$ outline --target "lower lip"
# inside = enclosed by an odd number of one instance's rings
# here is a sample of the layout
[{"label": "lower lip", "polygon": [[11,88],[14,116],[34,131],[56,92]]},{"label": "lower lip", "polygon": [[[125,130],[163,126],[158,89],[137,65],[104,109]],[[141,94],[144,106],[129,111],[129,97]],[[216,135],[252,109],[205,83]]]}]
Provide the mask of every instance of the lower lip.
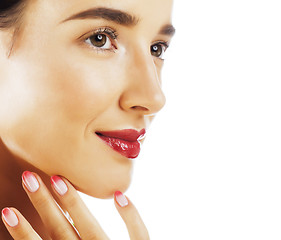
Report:
[{"label": "lower lip", "polygon": [[138,141],[131,142],[116,138],[109,137],[101,135],[98,135],[107,145],[120,154],[128,158],[132,159],[137,158],[140,152],[140,142]]}]

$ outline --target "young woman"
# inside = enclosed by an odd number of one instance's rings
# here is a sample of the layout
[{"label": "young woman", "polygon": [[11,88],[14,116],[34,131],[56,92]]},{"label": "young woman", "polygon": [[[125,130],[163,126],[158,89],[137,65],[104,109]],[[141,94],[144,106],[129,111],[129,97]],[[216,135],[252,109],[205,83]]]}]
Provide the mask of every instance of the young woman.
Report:
[{"label": "young woman", "polygon": [[[0,204],[3,222],[0,226],[0,239],[109,239],[77,194],[76,190],[97,198],[115,198],[115,205],[127,226],[131,239],[149,239],[148,233],[137,211],[129,199],[122,194],[129,186],[134,159],[138,156],[147,129],[155,114],[163,107],[165,100],[161,87],[161,79],[160,75],[165,52],[175,31],[171,23],[172,0],[15,0],[11,1],[5,0],[0,3],[0,131]],[[75,229],[62,212],[68,212],[74,223]]]}]

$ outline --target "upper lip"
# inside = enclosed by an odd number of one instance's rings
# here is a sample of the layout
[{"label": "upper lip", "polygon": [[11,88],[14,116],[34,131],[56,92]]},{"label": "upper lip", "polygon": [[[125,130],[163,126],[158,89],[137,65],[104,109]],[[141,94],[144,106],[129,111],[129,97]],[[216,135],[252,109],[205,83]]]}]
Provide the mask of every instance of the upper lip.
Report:
[{"label": "upper lip", "polygon": [[97,131],[96,133],[97,135],[101,135],[107,137],[119,139],[131,142],[134,142],[139,140],[144,137],[146,132],[145,129],[143,129],[139,131],[132,129],[125,129],[123,130],[105,131]]}]

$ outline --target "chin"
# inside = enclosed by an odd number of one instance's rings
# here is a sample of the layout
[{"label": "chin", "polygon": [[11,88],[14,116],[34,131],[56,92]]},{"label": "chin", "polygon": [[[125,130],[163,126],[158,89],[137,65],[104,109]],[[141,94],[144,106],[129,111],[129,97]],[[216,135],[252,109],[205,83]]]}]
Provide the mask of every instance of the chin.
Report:
[{"label": "chin", "polygon": [[131,183],[131,176],[129,176],[129,177],[116,180],[112,178],[112,181],[103,182],[97,185],[98,184],[92,184],[94,185],[89,184],[85,187],[81,187],[74,184],[74,186],[78,191],[90,196],[101,199],[111,199],[114,197],[114,193],[117,191],[126,192],[129,187]]}]

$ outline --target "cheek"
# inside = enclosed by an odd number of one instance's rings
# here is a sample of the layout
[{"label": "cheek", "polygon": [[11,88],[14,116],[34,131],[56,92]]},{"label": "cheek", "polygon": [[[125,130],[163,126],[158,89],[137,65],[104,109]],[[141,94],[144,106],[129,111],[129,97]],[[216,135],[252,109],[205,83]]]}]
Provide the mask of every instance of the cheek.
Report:
[{"label": "cheek", "polygon": [[[20,65],[12,67],[18,70],[18,75],[11,75],[9,88],[18,90],[9,91],[12,95],[10,103],[6,101],[13,110],[1,126],[6,127],[6,131],[1,133],[3,140],[13,153],[50,175],[55,174],[63,175],[76,185],[78,189],[93,196],[104,198],[110,195],[117,189],[125,190],[129,185],[132,164],[127,162],[120,164],[121,160],[119,162],[109,157],[107,151],[102,151],[104,145],[85,134],[88,124],[101,116],[109,110],[115,109],[123,88],[122,80],[119,66],[119,70],[112,68],[108,71],[110,63],[106,65],[100,60],[97,64],[76,60],[55,58],[56,60],[50,61],[43,59],[35,61],[31,59],[25,61],[19,60]],[[19,84],[21,88],[12,88]],[[88,185],[88,181],[97,183]]]},{"label": "cheek", "polygon": [[[123,85],[115,79],[122,79],[117,75],[117,69],[112,68],[110,61],[96,61],[80,58],[80,56],[74,57],[69,56],[68,60],[62,59],[55,64],[53,64],[46,74],[47,76],[45,80],[48,93],[50,97],[44,101],[48,105],[52,105],[62,111],[68,119],[77,122],[84,123],[96,118],[108,108],[117,101],[122,91]],[[42,95],[46,93],[46,89],[42,89]]]},{"label": "cheek", "polygon": [[18,64],[15,62],[11,69],[17,69],[16,73],[11,71],[5,85],[1,85],[1,99],[4,104],[1,107],[1,137],[6,137],[13,138],[23,147],[31,143],[36,143],[35,139],[44,137],[46,143],[47,139],[47,135],[51,135],[53,129],[57,129],[58,133],[60,129],[80,131],[91,118],[96,116],[106,107],[107,103],[102,100],[102,96],[108,87],[93,82],[104,82],[97,78],[101,77],[99,73],[91,74],[80,68],[80,71],[70,66],[70,63],[66,64],[59,64],[66,62],[61,59],[52,63],[44,59],[38,59],[35,61],[31,58],[26,61],[19,59]]},{"label": "cheek", "polygon": [[63,66],[58,69],[53,69],[49,70],[45,88],[40,90],[43,92],[41,94],[46,96],[43,100],[43,104],[52,107],[51,111],[54,111],[54,114],[58,114],[62,117],[63,116],[70,121],[80,122],[81,123],[87,121],[91,118],[96,117],[110,105],[115,95],[110,86],[110,82],[106,81],[112,77],[103,74],[95,69],[83,68],[79,68]]}]

